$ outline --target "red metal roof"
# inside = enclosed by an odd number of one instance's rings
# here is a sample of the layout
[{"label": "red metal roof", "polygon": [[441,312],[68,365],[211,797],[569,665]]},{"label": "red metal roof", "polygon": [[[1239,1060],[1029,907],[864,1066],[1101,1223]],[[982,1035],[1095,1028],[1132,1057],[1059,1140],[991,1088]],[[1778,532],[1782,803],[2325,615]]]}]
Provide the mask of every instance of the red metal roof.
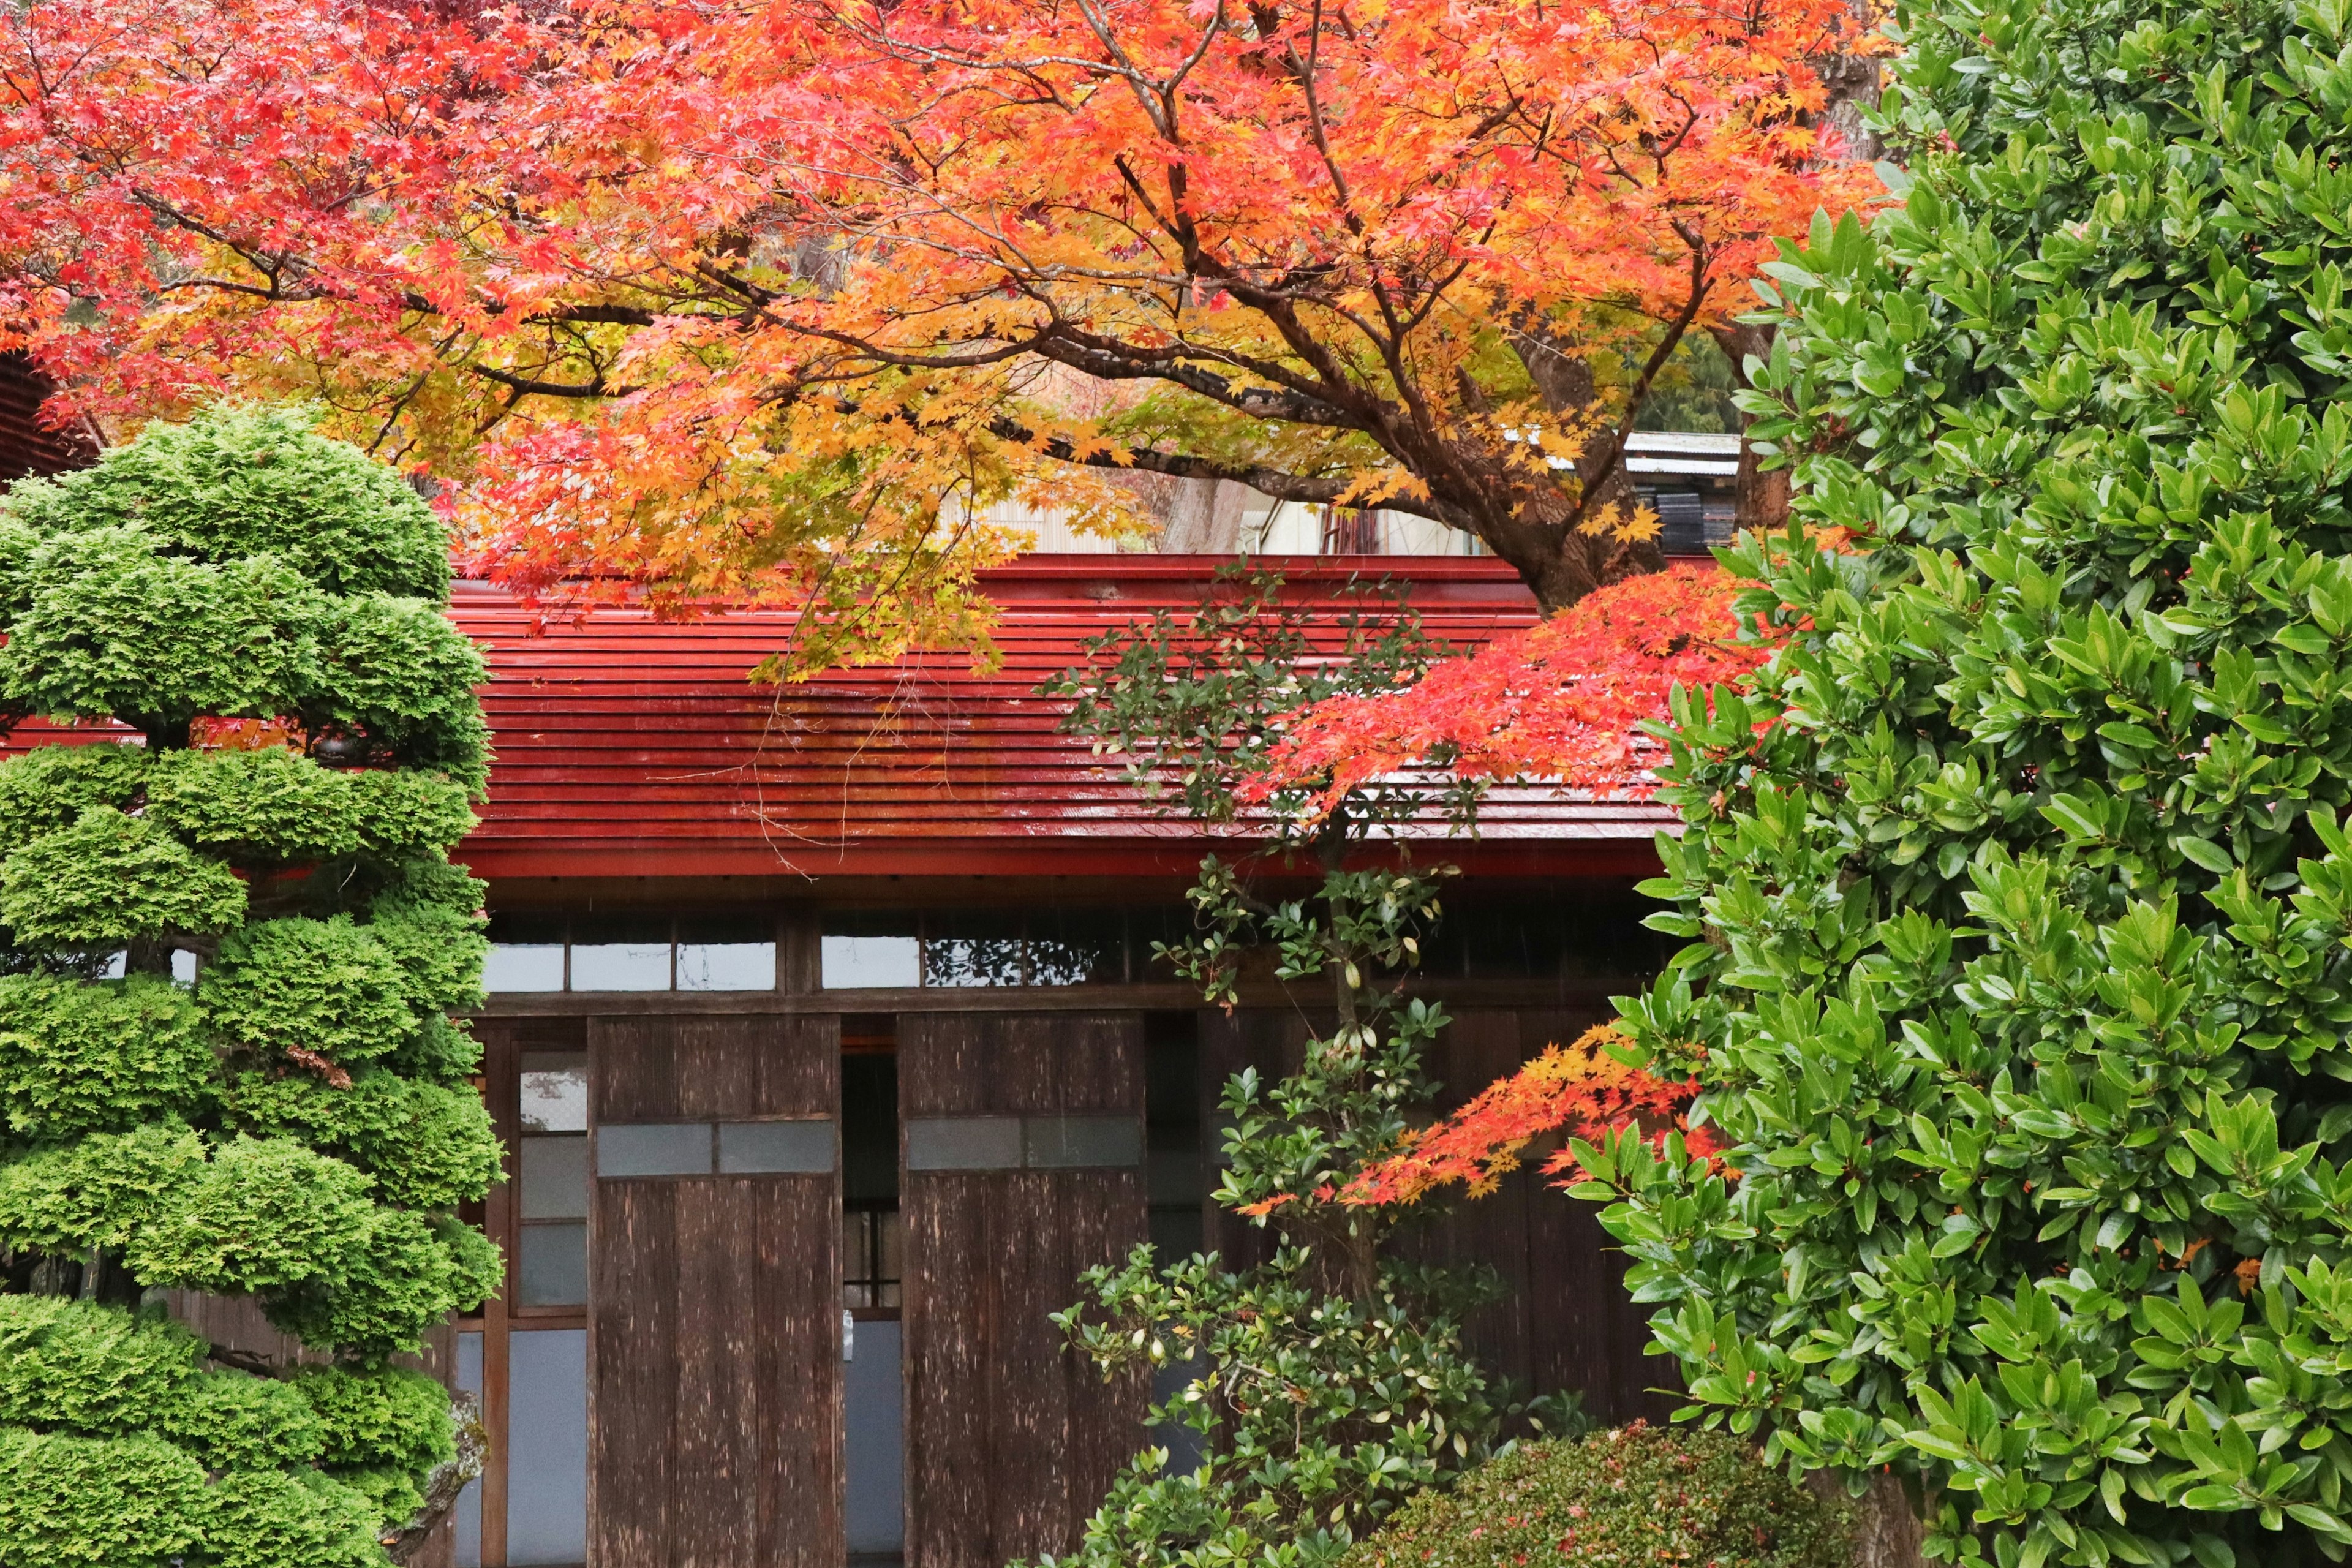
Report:
[{"label": "red metal roof", "polygon": [[[790,614],[732,612],[667,623],[628,608],[559,615],[479,584],[459,584],[450,615],[486,650],[491,678],[482,695],[497,755],[480,825],[456,854],[483,878],[1056,876],[1189,878],[1208,842],[1193,824],[1162,815],[1085,742],[1055,732],[1063,705],[1034,693],[1042,679],[1079,661],[1079,644],[1165,606],[1190,608],[1223,557],[1035,555],[982,578],[1000,612],[1001,668],[980,677],[963,654],[931,654],[781,687],[752,687],[747,673],[786,641]],[[1628,876],[1654,870],[1653,836],[1672,819],[1654,805],[1576,798],[1545,785],[1496,788],[1482,809],[1478,840],[1447,842],[1444,858],[1486,876]],[[1276,561],[1292,591],[1311,601],[1353,575],[1409,579],[1426,627],[1449,643],[1472,646],[1533,622],[1531,601],[1507,566],[1480,558],[1317,557]],[[61,737],[37,719],[0,740],[0,754]],[[131,733],[110,722],[73,727],[72,741],[98,741]],[[1434,822],[1415,837],[1444,837]]]},{"label": "red metal roof", "polygon": [[[729,613],[665,624],[642,612],[600,608],[577,620],[551,617],[486,586],[461,585],[451,615],[488,647],[492,679],[483,694],[498,754],[482,825],[457,853],[481,877],[793,875],[1187,875],[1203,850],[1198,829],[1161,816],[1084,742],[1055,733],[1061,705],[1034,695],[1041,679],[1077,661],[1079,643],[1162,606],[1196,604],[1221,557],[1039,555],[986,575],[983,588],[1000,607],[1001,669],[976,677],[962,655],[929,655],[778,688],[752,689],[745,674],[784,642],[792,617],[779,613]],[[1477,843],[1449,846],[1446,858],[1495,875],[1625,875],[1654,866],[1651,837],[1668,818],[1654,805],[1573,800],[1548,788],[1510,788],[1491,795]],[[1298,592],[1318,595],[1351,574],[1408,578],[1428,628],[1449,642],[1474,645],[1533,620],[1530,598],[1499,561],[1370,556],[1278,562]]]}]

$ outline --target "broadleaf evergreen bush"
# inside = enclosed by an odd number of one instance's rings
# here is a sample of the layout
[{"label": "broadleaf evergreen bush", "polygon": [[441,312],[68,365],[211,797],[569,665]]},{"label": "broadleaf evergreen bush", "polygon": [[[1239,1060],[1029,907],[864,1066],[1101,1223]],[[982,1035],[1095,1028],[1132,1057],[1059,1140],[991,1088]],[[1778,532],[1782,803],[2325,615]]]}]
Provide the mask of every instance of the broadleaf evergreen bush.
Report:
[{"label": "broadleaf evergreen bush", "polygon": [[1661,1344],[1681,1359],[1695,1409],[1800,1466],[1906,1474],[1929,1510],[1934,1555],[2002,1566],[2298,1563],[2352,1544],[2352,13],[2342,1],[1957,0],[1897,9],[1906,52],[1877,126],[1910,168],[1906,203],[1871,226],[1822,224],[1769,270],[1787,326],[1745,400],[1759,439],[1796,464],[1799,520],[1853,536],[1748,542],[1730,563],[1764,585],[1747,603],[1795,632],[1748,693],[1678,699],[1664,774],[1687,831],[1662,843],[1664,928],[1697,940],[1624,1018],[1643,1050],[1705,1083],[1695,1110],[1728,1143],[1724,1168],[1626,1139],[1586,1158]]}]

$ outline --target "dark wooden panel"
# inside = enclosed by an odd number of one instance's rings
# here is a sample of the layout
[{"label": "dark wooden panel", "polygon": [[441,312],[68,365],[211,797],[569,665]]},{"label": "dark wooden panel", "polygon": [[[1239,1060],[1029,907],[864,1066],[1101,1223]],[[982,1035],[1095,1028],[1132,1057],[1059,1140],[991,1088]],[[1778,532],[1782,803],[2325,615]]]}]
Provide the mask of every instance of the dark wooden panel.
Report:
[{"label": "dark wooden panel", "polygon": [[[838,1568],[843,1557],[837,1172],[825,1173],[599,1180],[592,1219],[590,1554],[597,1568]],[[592,1100],[598,1120],[834,1115],[837,1100],[838,1034],[834,1019],[597,1019],[592,1031]]]},{"label": "dark wooden panel", "polygon": [[1140,1111],[1143,1089],[1140,1014],[1034,1015],[911,1014],[900,1016],[898,1026],[901,1117],[982,1114]]},{"label": "dark wooden panel", "polygon": [[598,1122],[832,1116],[838,1099],[838,1020],[832,1016],[631,1016],[594,1018],[591,1029],[596,1058],[593,1082],[593,1118]]},{"label": "dark wooden panel", "polygon": [[907,1466],[909,1568],[999,1568],[1006,1562],[1071,1552],[1115,1476],[1143,1441],[1144,1385],[1133,1377],[1106,1386],[1048,1320],[1077,1297],[1079,1273],[1121,1256],[1145,1237],[1143,1191],[1136,1173],[1093,1172],[909,1173],[904,1198],[908,1269],[904,1317],[908,1401]]},{"label": "dark wooden panel", "polygon": [[[1143,1182],[1136,1170],[904,1172],[901,1177],[906,1252],[904,1328],[908,1387],[907,1467],[909,1568],[999,1568],[1007,1561],[1070,1552],[1119,1468],[1142,1442],[1146,1384],[1130,1376],[1108,1386],[1065,1342],[1048,1317],[1076,1300],[1083,1270],[1120,1258],[1147,1235]],[[903,1115],[1142,1112],[1141,1016],[967,1018],[930,1015],[899,1020]]]},{"label": "dark wooden panel", "polygon": [[[1534,1143],[1523,1154],[1524,1164],[1487,1197],[1456,1203],[1447,1215],[1412,1238],[1412,1250],[1429,1260],[1486,1264],[1502,1274],[1506,1299],[1475,1315],[1469,1326],[1471,1344],[1494,1370],[1534,1392],[1577,1391],[1594,1415],[1612,1422],[1666,1419],[1675,1403],[1648,1390],[1674,1379],[1672,1362],[1643,1356],[1648,1310],[1630,1301],[1622,1285],[1626,1261],[1598,1222],[1596,1206],[1569,1198],[1540,1168],[1559,1140]],[[1605,1013],[1568,1010],[1462,1009],[1431,1058],[1432,1074],[1442,1080],[1440,1108],[1453,1110],[1553,1043],[1568,1043],[1607,1016]]]}]

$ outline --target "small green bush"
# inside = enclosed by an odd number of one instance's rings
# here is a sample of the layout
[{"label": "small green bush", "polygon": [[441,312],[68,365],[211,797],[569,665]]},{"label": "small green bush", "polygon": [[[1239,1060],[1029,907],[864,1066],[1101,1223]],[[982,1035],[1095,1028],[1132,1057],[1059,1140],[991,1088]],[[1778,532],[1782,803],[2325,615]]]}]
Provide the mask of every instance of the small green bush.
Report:
[{"label": "small green bush", "polygon": [[87,1131],[124,1131],[161,1114],[187,1114],[206,1099],[215,1059],[200,1032],[200,1015],[183,989],[145,974],[90,984],[51,974],[0,975],[0,1112],[11,1131],[27,1138],[54,1139]]},{"label": "small green bush", "polygon": [[100,805],[83,812],[74,825],[35,840],[0,866],[0,916],[20,945],[71,949],[100,948],[158,933],[210,933],[236,925],[246,913],[246,887],[226,865],[198,856],[158,824]]},{"label": "small green bush", "polygon": [[365,1372],[324,1367],[302,1369],[293,1383],[316,1413],[325,1436],[321,1463],[339,1468],[403,1467],[422,1472],[455,1456],[455,1443],[448,1418],[449,1397],[437,1383],[421,1374],[394,1368]]},{"label": "small green bush", "polygon": [[180,1404],[202,1346],[194,1334],[175,1324],[130,1315],[93,1303],[55,1297],[0,1295],[0,1426],[108,1435],[151,1424],[160,1412]]},{"label": "small green bush", "polygon": [[89,1247],[121,1248],[159,1218],[184,1184],[195,1180],[206,1167],[205,1144],[187,1125],[160,1121],[121,1134],[93,1133],[63,1147],[46,1149],[0,1166],[0,1244],[20,1252],[88,1256]]},{"label": "small green bush", "polygon": [[275,745],[256,750],[215,752],[186,750],[166,752],[155,760],[147,784],[148,809],[157,821],[206,849],[255,850],[267,857],[291,861],[329,858],[354,854],[362,845],[362,795],[351,774],[327,768],[309,758]]},{"label": "small green bush", "polygon": [[1470,1473],[1450,1490],[1423,1492],[1349,1554],[1343,1568],[1843,1568],[1850,1546],[1850,1516],[1760,1462],[1755,1448],[1717,1432],[1656,1429],[1638,1425],[1571,1442],[1522,1445]]},{"label": "small green bush", "polygon": [[223,942],[217,960],[205,973],[197,994],[215,1030],[226,1042],[277,1065],[289,1050],[301,1049],[347,1068],[375,1059],[395,1047],[417,1027],[405,998],[407,980],[394,956],[370,930],[340,917],[325,921],[283,919],[246,926]]},{"label": "small green bush", "polygon": [[292,1384],[231,1371],[200,1373],[179,1384],[171,1399],[160,1407],[157,1423],[163,1434],[215,1470],[298,1468],[316,1461],[324,1439],[323,1427],[306,1399]]},{"label": "small green bush", "polygon": [[183,425],[149,425],[134,443],[110,449],[91,468],[50,479],[24,479],[12,488],[0,512],[31,532],[81,533],[102,528],[139,527],[180,551],[214,563],[262,552],[274,555],[332,594],[383,592],[437,600],[446,595],[449,577],[445,530],[431,510],[396,472],[309,428],[316,409],[224,404],[199,412]]},{"label": "small green bush", "polygon": [[118,744],[39,746],[0,764],[0,855],[12,855],[36,838],[72,825],[84,811],[98,805],[124,808],[134,803],[143,785],[153,756],[142,746]]},{"label": "small green bush", "polygon": [[0,1428],[0,1563],[29,1568],[159,1568],[183,1558],[212,1505],[205,1474],[194,1459],[170,1443],[147,1435],[99,1438]]}]

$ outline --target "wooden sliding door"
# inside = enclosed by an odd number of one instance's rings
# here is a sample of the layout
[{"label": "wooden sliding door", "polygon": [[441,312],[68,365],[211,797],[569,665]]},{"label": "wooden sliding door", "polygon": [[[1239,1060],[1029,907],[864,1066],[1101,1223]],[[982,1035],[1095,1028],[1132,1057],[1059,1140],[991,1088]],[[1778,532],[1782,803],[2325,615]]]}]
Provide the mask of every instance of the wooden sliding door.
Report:
[{"label": "wooden sliding door", "polygon": [[1009,1561],[1070,1552],[1112,1479],[1141,1442],[1145,1384],[1134,1377],[1106,1385],[1047,1319],[1076,1299],[1082,1271],[1120,1258],[1145,1237],[1143,1018],[1140,1014],[910,1014],[898,1019],[907,1405],[908,1568],[998,1568]]},{"label": "wooden sliding door", "polygon": [[593,1195],[591,1233],[589,1563],[592,1568],[841,1568],[842,1537],[840,1277],[836,1259],[841,1210],[835,1112],[840,1071],[837,1019],[693,1017],[596,1018],[589,1031]]}]

